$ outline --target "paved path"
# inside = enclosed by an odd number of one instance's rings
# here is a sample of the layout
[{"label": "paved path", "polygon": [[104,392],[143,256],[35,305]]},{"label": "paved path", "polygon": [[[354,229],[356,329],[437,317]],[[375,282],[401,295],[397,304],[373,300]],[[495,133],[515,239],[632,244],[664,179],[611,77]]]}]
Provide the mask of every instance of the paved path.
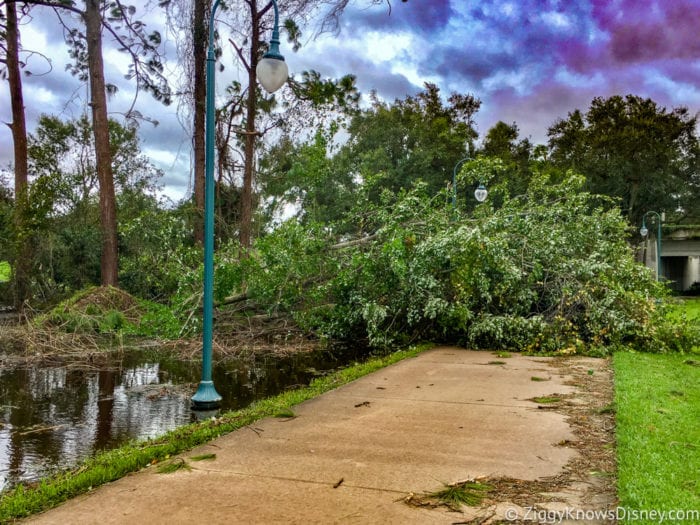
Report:
[{"label": "paved path", "polygon": [[[402,501],[407,495],[440,489],[444,484],[482,476],[505,476],[526,480],[558,475],[577,451],[558,444],[575,438],[563,415],[551,410],[538,410],[531,398],[555,393],[568,394],[574,390],[548,359],[516,355],[502,360],[489,353],[445,347],[428,351],[384,369],[295,407],[295,419],[265,419],[182,455],[216,453],[215,461],[188,462],[194,469],[159,475],[152,467],[98,489],[27,521],[34,523],[66,524],[295,523],[455,523],[465,518],[443,508],[415,508]],[[533,376],[550,378],[546,381],[532,381]]]}]

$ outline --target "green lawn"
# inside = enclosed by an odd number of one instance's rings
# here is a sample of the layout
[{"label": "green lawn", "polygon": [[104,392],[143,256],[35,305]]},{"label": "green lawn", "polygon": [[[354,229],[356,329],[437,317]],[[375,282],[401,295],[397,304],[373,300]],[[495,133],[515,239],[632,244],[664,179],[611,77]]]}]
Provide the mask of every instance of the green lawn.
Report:
[{"label": "green lawn", "polygon": [[[615,400],[617,416],[618,489],[621,508],[650,511],[693,510],[700,511],[700,354],[652,354],[618,353],[614,357],[615,379]],[[697,516],[689,521],[674,521],[667,518],[667,522],[698,523]],[[642,520],[634,523],[658,523],[658,519]]]},{"label": "green lawn", "polygon": [[10,280],[11,274],[11,268],[9,262],[5,261],[0,261],[0,282],[6,282]]},{"label": "green lawn", "polygon": [[673,305],[670,317],[678,319],[684,315],[689,319],[693,319],[700,322],[700,297],[696,297],[692,298],[684,298],[678,299],[676,304]]}]

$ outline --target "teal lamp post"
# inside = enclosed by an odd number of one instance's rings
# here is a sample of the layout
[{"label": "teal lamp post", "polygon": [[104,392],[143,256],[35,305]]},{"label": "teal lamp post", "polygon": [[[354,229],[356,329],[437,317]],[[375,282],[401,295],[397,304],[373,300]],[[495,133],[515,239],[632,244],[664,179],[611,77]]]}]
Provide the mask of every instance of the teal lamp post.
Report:
[{"label": "teal lamp post", "polygon": [[642,237],[646,238],[649,232],[648,228],[646,226],[646,219],[647,215],[651,214],[656,216],[657,225],[656,246],[656,275],[657,281],[661,279],[661,250],[662,218],[660,214],[654,211],[648,211],[643,216],[642,226],[640,229],[640,233]]},{"label": "teal lamp post", "polygon": [[[457,214],[456,213],[457,197],[457,176],[458,168],[465,162],[472,159],[468,156],[458,161],[454,167],[453,171],[452,190],[453,190],[452,197],[452,201],[453,215]],[[475,198],[479,202],[484,202],[488,195],[488,191],[482,183],[480,183],[474,193]]]},{"label": "teal lamp post", "polygon": [[[210,410],[220,407],[221,397],[214,387],[212,376],[213,307],[214,253],[214,169],[215,147],[215,72],[214,23],[215,15],[221,0],[216,0],[212,7],[209,23],[209,37],[206,74],[205,174],[204,255],[203,325],[202,370],[201,380],[197,390],[191,399],[193,410]],[[272,0],[274,11],[274,24],[269,50],[258,63],[256,70],[257,77],[264,89],[271,93],[280,88],[287,81],[288,69],[283,57],[279,51],[279,15],[276,0]]]}]

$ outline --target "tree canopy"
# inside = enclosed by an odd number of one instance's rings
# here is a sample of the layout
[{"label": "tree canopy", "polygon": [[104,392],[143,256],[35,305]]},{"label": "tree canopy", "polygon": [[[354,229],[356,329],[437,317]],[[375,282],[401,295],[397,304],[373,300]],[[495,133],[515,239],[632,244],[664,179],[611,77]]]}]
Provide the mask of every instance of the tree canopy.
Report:
[{"label": "tree canopy", "polygon": [[700,198],[700,151],[697,132],[697,117],[682,107],[669,110],[659,106],[652,100],[633,95],[606,98],[595,98],[586,113],[576,110],[550,127],[548,132],[552,160],[559,166],[573,169],[586,176],[588,191],[618,197],[622,211],[633,225],[641,223],[641,217],[647,210],[674,211],[680,206],[698,215]]}]

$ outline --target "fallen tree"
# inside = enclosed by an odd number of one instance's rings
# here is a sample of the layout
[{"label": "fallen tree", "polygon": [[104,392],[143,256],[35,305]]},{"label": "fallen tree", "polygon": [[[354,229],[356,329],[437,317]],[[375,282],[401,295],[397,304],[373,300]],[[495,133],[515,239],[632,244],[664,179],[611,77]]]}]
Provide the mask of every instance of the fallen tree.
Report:
[{"label": "fallen tree", "polygon": [[250,319],[291,319],[306,332],[333,339],[365,340],[374,346],[386,346],[418,339],[430,339],[478,347],[560,353],[605,352],[624,346],[659,351],[673,346],[673,338],[665,328],[656,301],[666,293],[646,268],[636,263],[626,241],[626,225],[618,210],[602,197],[582,192],[583,179],[572,174],[556,185],[545,173],[534,176],[527,194],[513,199],[500,194],[498,209],[486,202],[469,215],[456,216],[444,204],[444,195],[430,197],[421,186],[361,213],[370,214],[377,229],[358,238],[337,242],[329,225],[304,225],[291,220],[257,242],[249,258],[241,261],[225,248],[220,252],[216,275],[216,294],[221,312],[232,311]]}]

